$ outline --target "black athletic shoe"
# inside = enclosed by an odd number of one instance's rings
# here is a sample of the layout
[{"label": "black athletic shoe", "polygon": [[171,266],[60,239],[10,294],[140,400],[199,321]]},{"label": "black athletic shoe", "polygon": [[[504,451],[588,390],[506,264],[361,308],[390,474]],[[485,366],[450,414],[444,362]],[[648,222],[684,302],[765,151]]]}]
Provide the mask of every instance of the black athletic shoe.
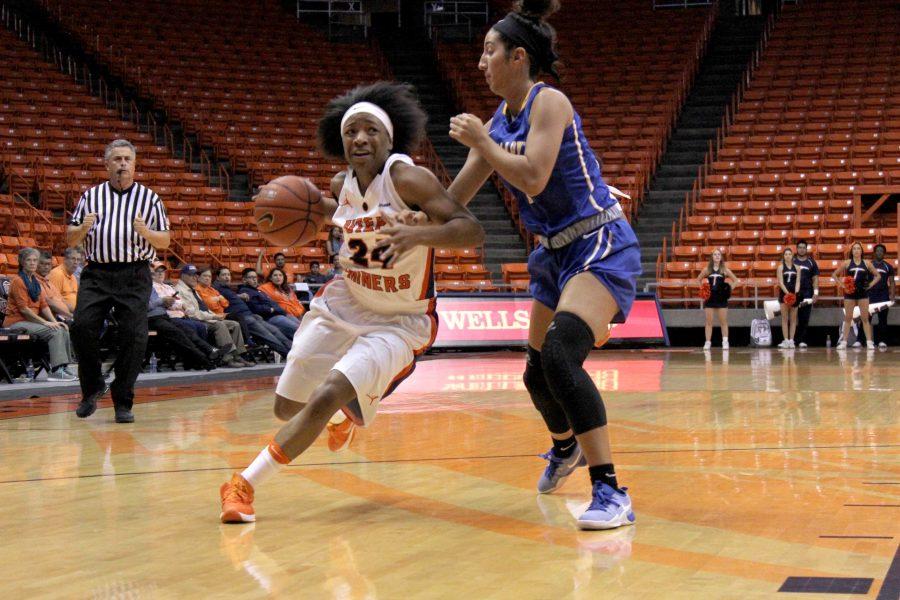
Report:
[{"label": "black athletic shoe", "polygon": [[115,423],[134,423],[134,416],[131,410],[127,408],[116,407],[115,412]]},{"label": "black athletic shoe", "polygon": [[98,402],[105,394],[109,392],[110,386],[105,380],[101,390],[83,398],[75,411],[76,415],[80,418],[86,418],[90,416],[95,412]]}]

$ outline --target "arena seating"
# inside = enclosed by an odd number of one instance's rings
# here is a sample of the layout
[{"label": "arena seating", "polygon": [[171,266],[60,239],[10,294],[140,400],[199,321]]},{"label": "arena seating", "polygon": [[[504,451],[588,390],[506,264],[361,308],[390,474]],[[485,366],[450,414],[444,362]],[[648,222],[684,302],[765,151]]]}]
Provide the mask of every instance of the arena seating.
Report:
[{"label": "arena seating", "polygon": [[[746,86],[737,95],[694,191],[690,195],[669,247],[658,263],[659,298],[676,300],[697,295],[682,279],[696,277],[714,248],[722,248],[731,269],[744,280],[745,290],[736,290],[734,296],[775,296],[774,273],[783,248],[807,240],[824,276],[848,255],[850,243],[860,240],[869,256],[875,243],[884,243],[889,257],[897,259],[897,212],[876,213],[868,223],[853,222],[853,197],[870,186],[900,194],[900,60],[896,33],[900,19],[894,3],[884,0],[845,2],[829,0],[786,7]],[[822,294],[836,296],[837,291],[827,276],[819,279]]]},{"label": "arena seating", "polygon": [[[360,83],[384,78],[385,69],[379,53],[364,43],[330,44],[321,33],[296,22],[277,2],[265,1],[240,6],[224,1],[142,3],[127,11],[110,13],[108,4],[94,0],[67,0],[47,3],[51,14],[107,67],[174,118],[237,171],[247,172],[254,187],[283,174],[303,174],[327,191],[332,176],[344,167],[317,154],[314,130],[325,100]],[[146,140],[126,121],[117,132],[138,141],[141,151],[139,180],[152,186],[164,198],[172,219],[176,253],[185,260],[201,263],[217,262],[235,270],[254,265],[260,251],[270,256],[279,249],[297,262],[291,265],[292,272],[305,275],[312,260],[325,260],[326,232],[321,233],[314,252],[299,252],[267,246],[254,231],[249,202],[228,202],[227,191],[210,188],[206,175],[187,172],[166,147],[145,149]],[[96,167],[97,150],[84,148],[84,159],[62,183],[43,173],[41,181],[51,207],[62,207],[56,196],[72,198],[97,177],[88,170]],[[54,73],[23,45],[15,50],[33,67]],[[102,108],[101,102],[64,78],[69,91]],[[435,160],[426,147],[415,159],[422,164]],[[113,132],[105,131],[91,137],[106,142]],[[247,35],[248,31],[265,31],[265,36]],[[489,280],[491,274],[482,268],[479,276]],[[120,36],[123,30],[130,31],[127,41]],[[20,168],[34,169],[29,161]]]},{"label": "arena seating", "polygon": [[[619,2],[568,2],[550,19],[558,32],[559,50],[562,60],[560,87],[569,97],[582,118],[586,135],[602,163],[603,174],[607,182],[628,193],[634,200],[626,206],[629,216],[643,198],[643,192],[661,157],[678,113],[697,70],[715,15],[714,10],[652,11],[652,3],[641,0],[628,0]],[[441,68],[461,107],[485,120],[491,116],[499,101],[476,70],[484,36],[479,35],[473,43],[440,42],[437,47]],[[597,29],[582,27],[585,22],[610,24],[609,35],[597,35]],[[495,14],[502,15],[509,2],[494,2]],[[518,218],[515,203],[507,196],[507,206],[518,224]]]}]

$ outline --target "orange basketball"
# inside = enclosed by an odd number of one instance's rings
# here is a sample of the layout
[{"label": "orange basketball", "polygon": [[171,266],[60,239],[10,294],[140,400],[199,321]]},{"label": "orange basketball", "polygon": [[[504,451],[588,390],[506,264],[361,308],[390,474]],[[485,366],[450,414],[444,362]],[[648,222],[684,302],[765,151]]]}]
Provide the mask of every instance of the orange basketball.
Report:
[{"label": "orange basketball", "polygon": [[312,182],[305,178],[297,176],[282,176],[271,181],[261,187],[255,199],[254,218],[260,235],[273,245],[286,247],[303,245],[314,240],[326,217],[320,191]]}]

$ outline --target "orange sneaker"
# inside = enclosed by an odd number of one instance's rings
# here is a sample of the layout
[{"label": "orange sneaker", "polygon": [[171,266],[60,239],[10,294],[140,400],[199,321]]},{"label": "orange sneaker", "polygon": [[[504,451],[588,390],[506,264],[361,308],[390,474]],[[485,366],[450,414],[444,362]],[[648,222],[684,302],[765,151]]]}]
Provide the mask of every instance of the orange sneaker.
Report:
[{"label": "orange sneaker", "polygon": [[220,493],[222,508],[220,518],[223,523],[232,523],[255,522],[255,514],[252,504],[254,497],[254,491],[251,485],[238,473],[234,473],[231,480],[221,486]]},{"label": "orange sneaker", "polygon": [[328,437],[328,448],[333,452],[339,452],[348,448],[355,435],[356,425],[340,411],[334,415],[327,425]]}]

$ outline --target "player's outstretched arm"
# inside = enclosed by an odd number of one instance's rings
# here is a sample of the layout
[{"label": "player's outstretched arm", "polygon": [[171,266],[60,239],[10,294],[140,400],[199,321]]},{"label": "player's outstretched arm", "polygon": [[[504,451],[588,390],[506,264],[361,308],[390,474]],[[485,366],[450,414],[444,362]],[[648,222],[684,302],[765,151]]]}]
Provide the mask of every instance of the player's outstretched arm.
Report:
[{"label": "player's outstretched arm", "polygon": [[447,248],[480,246],[483,242],[485,234],[482,226],[468,210],[453,200],[434,175],[426,169],[402,163],[395,163],[391,169],[391,177],[397,192],[407,205],[423,212],[427,215],[431,224],[425,225],[406,225],[397,223],[381,229],[380,232],[389,236],[379,242],[378,247],[388,248],[382,255],[391,262],[408,250],[416,246],[443,247]]},{"label": "player's outstretched arm", "polygon": [[[461,205],[466,207],[495,169],[474,149],[470,148],[466,161],[450,185],[447,190],[450,196]],[[492,121],[490,119],[484,126],[485,131],[489,131]]]},{"label": "player's outstretched arm", "polygon": [[523,155],[514,154],[506,151],[490,138],[480,119],[472,114],[461,114],[451,119],[450,136],[465,145],[473,149],[499,174],[513,186],[530,196],[535,196],[544,190],[550,178],[558,156],[565,129],[571,124],[574,112],[570,102],[563,94],[555,90],[542,90],[535,99],[531,116],[530,128]]}]

